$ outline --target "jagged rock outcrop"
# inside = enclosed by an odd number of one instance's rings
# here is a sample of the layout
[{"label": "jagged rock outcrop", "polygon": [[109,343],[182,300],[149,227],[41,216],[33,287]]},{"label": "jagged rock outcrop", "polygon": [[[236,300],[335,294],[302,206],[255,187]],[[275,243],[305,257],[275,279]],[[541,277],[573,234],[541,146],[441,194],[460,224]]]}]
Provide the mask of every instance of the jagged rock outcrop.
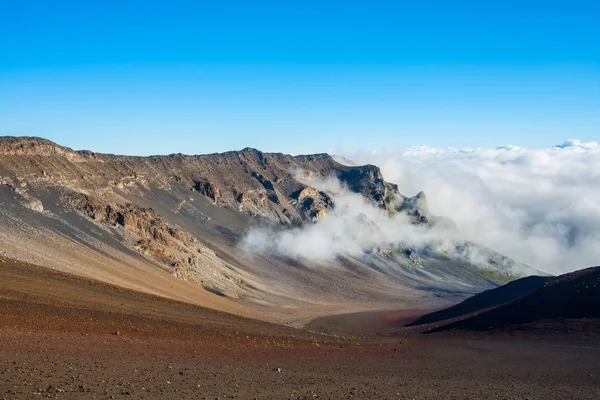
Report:
[{"label": "jagged rock outcrop", "polygon": [[379,207],[386,209],[388,204],[385,200],[389,197],[388,188],[393,190],[394,186],[387,185],[383,178],[381,171],[378,167],[371,165],[364,166],[339,168],[336,172],[337,177],[353,192],[359,193],[368,198],[373,200]]},{"label": "jagged rock outcrop", "polygon": [[219,187],[212,183],[205,180],[201,180],[199,181],[195,181],[193,188],[197,191],[205,196],[211,198],[216,204],[221,196],[221,191]]},{"label": "jagged rock outcrop", "polygon": [[205,253],[209,250],[202,246],[195,237],[177,227],[172,226],[153,210],[148,208],[142,208],[132,203],[112,203],[108,204],[101,200],[81,193],[71,193],[66,200],[72,203],[74,207],[88,217],[102,224],[123,229],[134,243],[132,247],[141,253],[147,255],[168,266],[175,267],[192,263],[198,253]]},{"label": "jagged rock outcrop", "polygon": [[434,222],[435,218],[430,213],[426,197],[424,192],[419,192],[415,197],[400,197],[397,204],[394,209],[397,212],[405,212],[410,218],[413,223],[424,223],[429,224]]},{"label": "jagged rock outcrop", "polygon": [[324,192],[311,187],[306,187],[299,192],[291,195],[295,198],[300,209],[309,220],[317,221],[325,217],[329,209],[333,208],[334,204],[332,198]]}]

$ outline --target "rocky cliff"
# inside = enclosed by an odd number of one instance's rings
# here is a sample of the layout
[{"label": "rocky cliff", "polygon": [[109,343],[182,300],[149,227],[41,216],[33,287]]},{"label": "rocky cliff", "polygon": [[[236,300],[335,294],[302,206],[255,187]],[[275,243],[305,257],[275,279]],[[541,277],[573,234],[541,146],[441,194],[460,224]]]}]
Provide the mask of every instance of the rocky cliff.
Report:
[{"label": "rocky cliff", "polygon": [[320,218],[334,205],[328,196],[296,179],[297,174],[337,178],[352,191],[361,194],[383,209],[397,208],[399,199],[405,199],[400,194],[396,185],[384,181],[380,168],[372,165],[358,166],[345,166],[338,163],[328,154],[293,156],[276,153],[270,154],[249,148],[225,153],[195,156],[179,154],[163,156],[137,157],[100,154],[87,151],[76,151],[56,144],[45,139],[24,137],[0,137],[0,181],[6,184],[20,185],[27,184],[45,184],[74,185],[85,190],[112,189],[131,192],[151,186],[167,189],[176,186],[201,193],[216,204],[254,216],[260,216],[285,225],[296,224]]}]

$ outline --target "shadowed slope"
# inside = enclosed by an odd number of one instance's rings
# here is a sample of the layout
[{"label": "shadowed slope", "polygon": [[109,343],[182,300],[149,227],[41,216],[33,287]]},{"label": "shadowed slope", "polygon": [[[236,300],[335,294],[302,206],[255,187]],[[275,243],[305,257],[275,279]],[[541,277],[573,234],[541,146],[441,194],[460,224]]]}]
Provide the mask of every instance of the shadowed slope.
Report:
[{"label": "shadowed slope", "polygon": [[600,319],[600,267],[592,267],[550,279],[545,285],[526,296],[510,303],[460,321],[455,322],[429,331],[436,332],[455,329],[483,331],[493,329],[516,329],[519,325],[547,321],[564,322],[568,320],[590,320],[594,331],[600,327],[594,320]]},{"label": "shadowed slope", "polygon": [[514,281],[500,287],[488,290],[474,296],[452,307],[437,311],[423,316],[407,325],[408,326],[415,326],[442,321],[468,315],[475,312],[499,306],[516,300],[528,295],[541,287],[551,279],[550,277],[532,276]]}]

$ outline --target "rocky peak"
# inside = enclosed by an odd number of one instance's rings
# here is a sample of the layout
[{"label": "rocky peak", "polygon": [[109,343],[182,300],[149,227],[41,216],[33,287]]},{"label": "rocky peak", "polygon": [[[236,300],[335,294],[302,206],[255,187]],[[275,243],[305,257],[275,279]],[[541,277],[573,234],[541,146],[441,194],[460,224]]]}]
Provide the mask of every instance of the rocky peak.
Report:
[{"label": "rocky peak", "polygon": [[402,196],[399,204],[395,206],[395,211],[407,213],[414,223],[422,223],[433,224],[437,218],[430,213],[425,193],[421,191],[415,197],[406,197]]},{"label": "rocky peak", "polygon": [[371,200],[383,209],[388,209],[394,195],[398,194],[397,186],[384,181],[382,173],[379,167],[373,165],[355,166],[350,167],[338,164],[337,173],[337,177],[352,191],[361,194]]}]

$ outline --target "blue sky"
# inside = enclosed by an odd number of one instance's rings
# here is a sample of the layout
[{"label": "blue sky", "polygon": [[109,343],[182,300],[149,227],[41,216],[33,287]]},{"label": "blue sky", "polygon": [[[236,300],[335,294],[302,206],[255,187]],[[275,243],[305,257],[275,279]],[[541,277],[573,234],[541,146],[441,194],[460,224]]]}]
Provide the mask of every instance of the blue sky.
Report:
[{"label": "blue sky", "polygon": [[299,153],[331,151],[338,152],[419,145],[469,147],[515,144],[525,146],[550,146],[570,138],[600,140],[600,1],[506,1],[500,2],[422,1],[335,2],[331,1],[263,2],[53,1],[0,1],[0,134],[43,136],[70,147],[129,154],[200,153],[255,147],[268,151]]}]

